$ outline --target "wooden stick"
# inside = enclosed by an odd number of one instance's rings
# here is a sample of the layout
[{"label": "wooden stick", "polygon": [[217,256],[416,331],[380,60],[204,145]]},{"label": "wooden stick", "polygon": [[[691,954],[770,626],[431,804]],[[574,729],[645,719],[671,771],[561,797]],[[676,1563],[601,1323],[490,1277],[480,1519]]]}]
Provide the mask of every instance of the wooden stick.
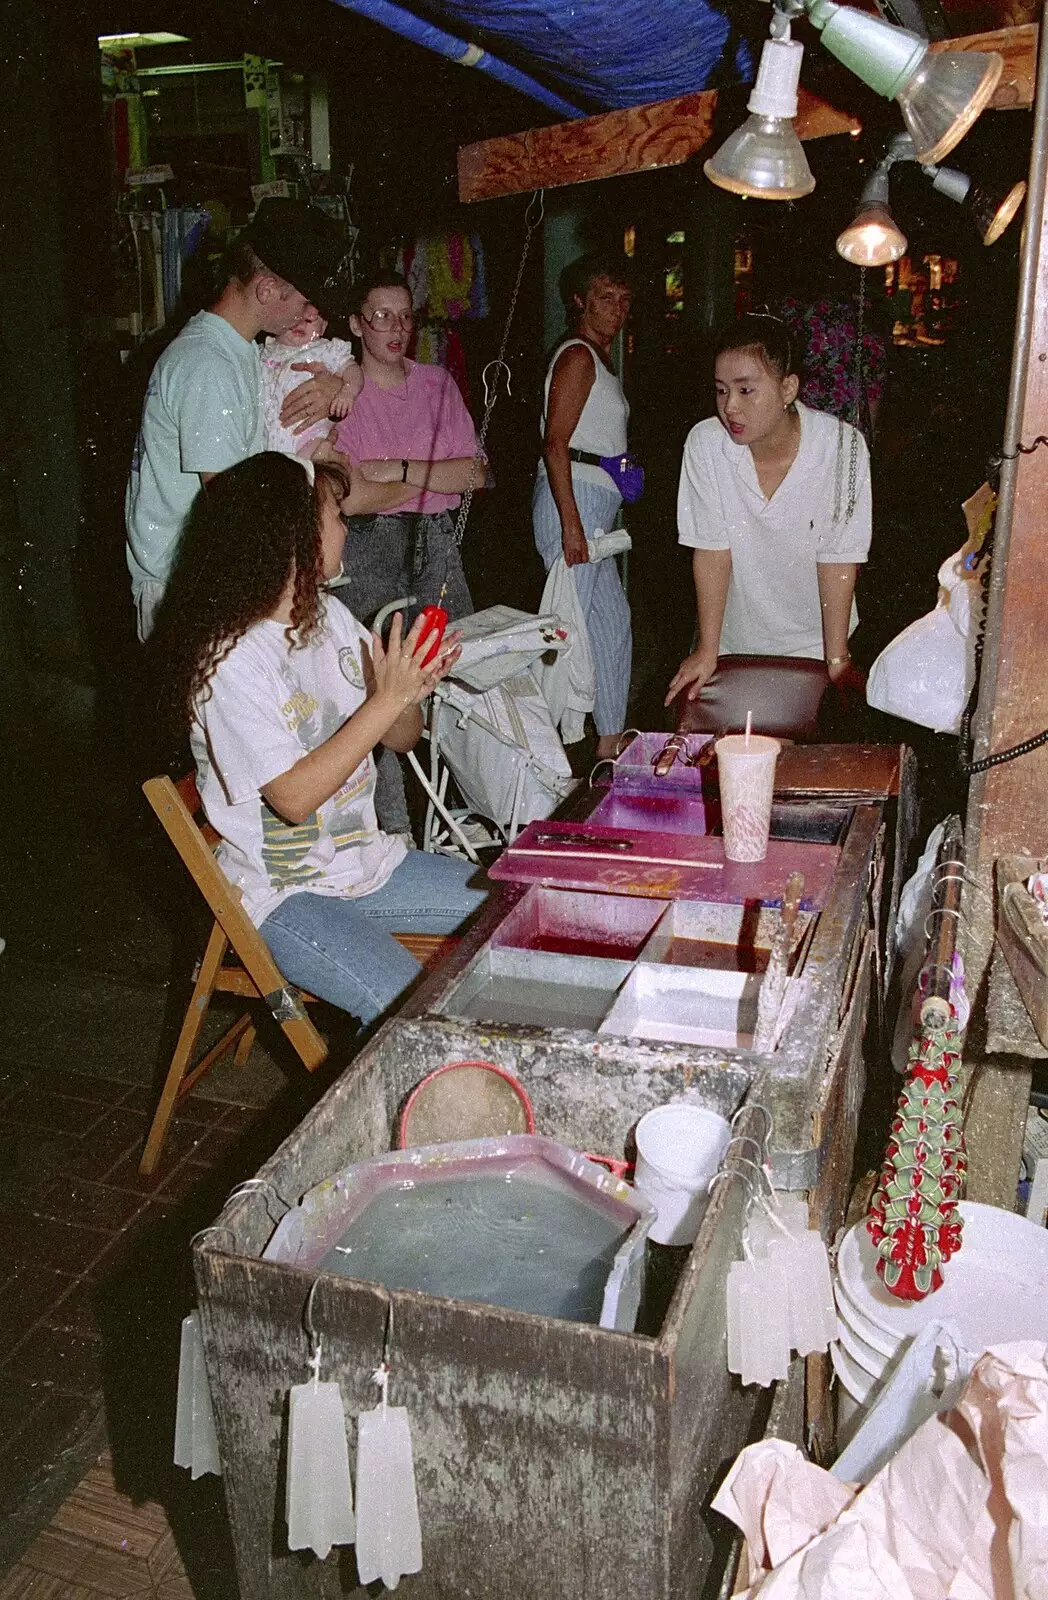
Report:
[{"label": "wooden stick", "polygon": [[594,850],[561,849],[556,847],[524,847],[513,845],[509,851],[514,857],[525,856],[539,856],[563,858],[578,858],[594,861],[612,862],[620,866],[631,866],[637,864],[650,864],[676,867],[686,870],[691,868],[713,870],[722,870],[724,864],[720,862],[694,861]]}]

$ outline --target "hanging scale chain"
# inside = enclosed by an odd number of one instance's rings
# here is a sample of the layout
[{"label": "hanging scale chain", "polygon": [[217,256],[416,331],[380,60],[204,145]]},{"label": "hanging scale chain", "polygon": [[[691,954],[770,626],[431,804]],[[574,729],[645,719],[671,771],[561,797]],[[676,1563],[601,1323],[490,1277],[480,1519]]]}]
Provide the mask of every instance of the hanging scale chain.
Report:
[{"label": "hanging scale chain", "polygon": [[[859,442],[862,420],[862,408],[865,389],[865,349],[866,278],[867,270],[864,265],[860,270],[860,277],[855,339],[855,391],[853,424],[848,457],[848,497],[843,513],[843,521],[850,521],[856,505]],[[833,522],[836,526],[842,519],[842,489],[844,444],[844,423],[842,418],[838,426],[838,440],[835,466]]]},{"label": "hanging scale chain", "polygon": [[491,417],[498,397],[500,378],[504,376],[507,394],[511,394],[511,373],[505,358],[512,326],[533,236],[544,221],[544,190],[538,189],[532,196],[525,214],[526,233],[516,278],[505,321],[501,343],[497,357],[486,365],[483,371],[485,406],[478,438],[478,447],[472,463],[468,482],[463,494],[453,533],[453,543],[456,548],[461,546],[476,486],[477,475],[481,465]]}]

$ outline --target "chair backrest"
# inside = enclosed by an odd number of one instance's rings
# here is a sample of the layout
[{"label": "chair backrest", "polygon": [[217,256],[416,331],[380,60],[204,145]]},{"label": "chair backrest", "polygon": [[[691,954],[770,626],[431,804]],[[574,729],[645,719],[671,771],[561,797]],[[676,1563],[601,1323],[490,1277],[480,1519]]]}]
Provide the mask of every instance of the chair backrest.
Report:
[{"label": "chair backrest", "polygon": [[307,1015],[298,994],[286,982],[263,939],[242,908],[241,902],[217,863],[210,840],[219,837],[205,824],[202,829],[194,815],[200,811],[200,798],[193,776],[186,776],[177,784],[165,775],[147,780],[142,787],[145,795],[233,949],[261,995],[304,1059],[320,1050],[319,1061],[326,1053],[326,1045]]}]

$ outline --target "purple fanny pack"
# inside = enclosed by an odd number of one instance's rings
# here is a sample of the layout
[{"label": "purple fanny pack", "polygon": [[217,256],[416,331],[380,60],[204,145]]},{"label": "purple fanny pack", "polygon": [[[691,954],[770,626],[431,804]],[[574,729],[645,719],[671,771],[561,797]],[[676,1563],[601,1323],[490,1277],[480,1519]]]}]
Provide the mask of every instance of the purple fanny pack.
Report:
[{"label": "purple fanny pack", "polygon": [[630,453],[602,456],[572,448],[569,453],[571,460],[601,467],[612,479],[624,503],[632,504],[641,498],[644,486],[644,469]]}]

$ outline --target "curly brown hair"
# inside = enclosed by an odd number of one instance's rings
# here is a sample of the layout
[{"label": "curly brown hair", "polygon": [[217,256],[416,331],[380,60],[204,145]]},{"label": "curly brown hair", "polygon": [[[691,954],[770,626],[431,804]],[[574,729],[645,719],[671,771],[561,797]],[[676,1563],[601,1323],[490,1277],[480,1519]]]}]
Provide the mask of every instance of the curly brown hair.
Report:
[{"label": "curly brown hair", "polygon": [[249,628],[273,614],[293,573],[294,595],[286,636],[292,649],[308,642],[320,622],[319,586],[322,581],[320,520],[326,494],[341,501],[349,490],[348,476],[332,463],[316,463],[313,485],[299,461],[278,452],[262,452],[239,463],[211,479],[197,497],[182,532],[177,560],[165,596],[155,637],[164,681],[163,710],[173,732],[184,733],[191,725],[197,700],[209,697],[212,674]]}]

